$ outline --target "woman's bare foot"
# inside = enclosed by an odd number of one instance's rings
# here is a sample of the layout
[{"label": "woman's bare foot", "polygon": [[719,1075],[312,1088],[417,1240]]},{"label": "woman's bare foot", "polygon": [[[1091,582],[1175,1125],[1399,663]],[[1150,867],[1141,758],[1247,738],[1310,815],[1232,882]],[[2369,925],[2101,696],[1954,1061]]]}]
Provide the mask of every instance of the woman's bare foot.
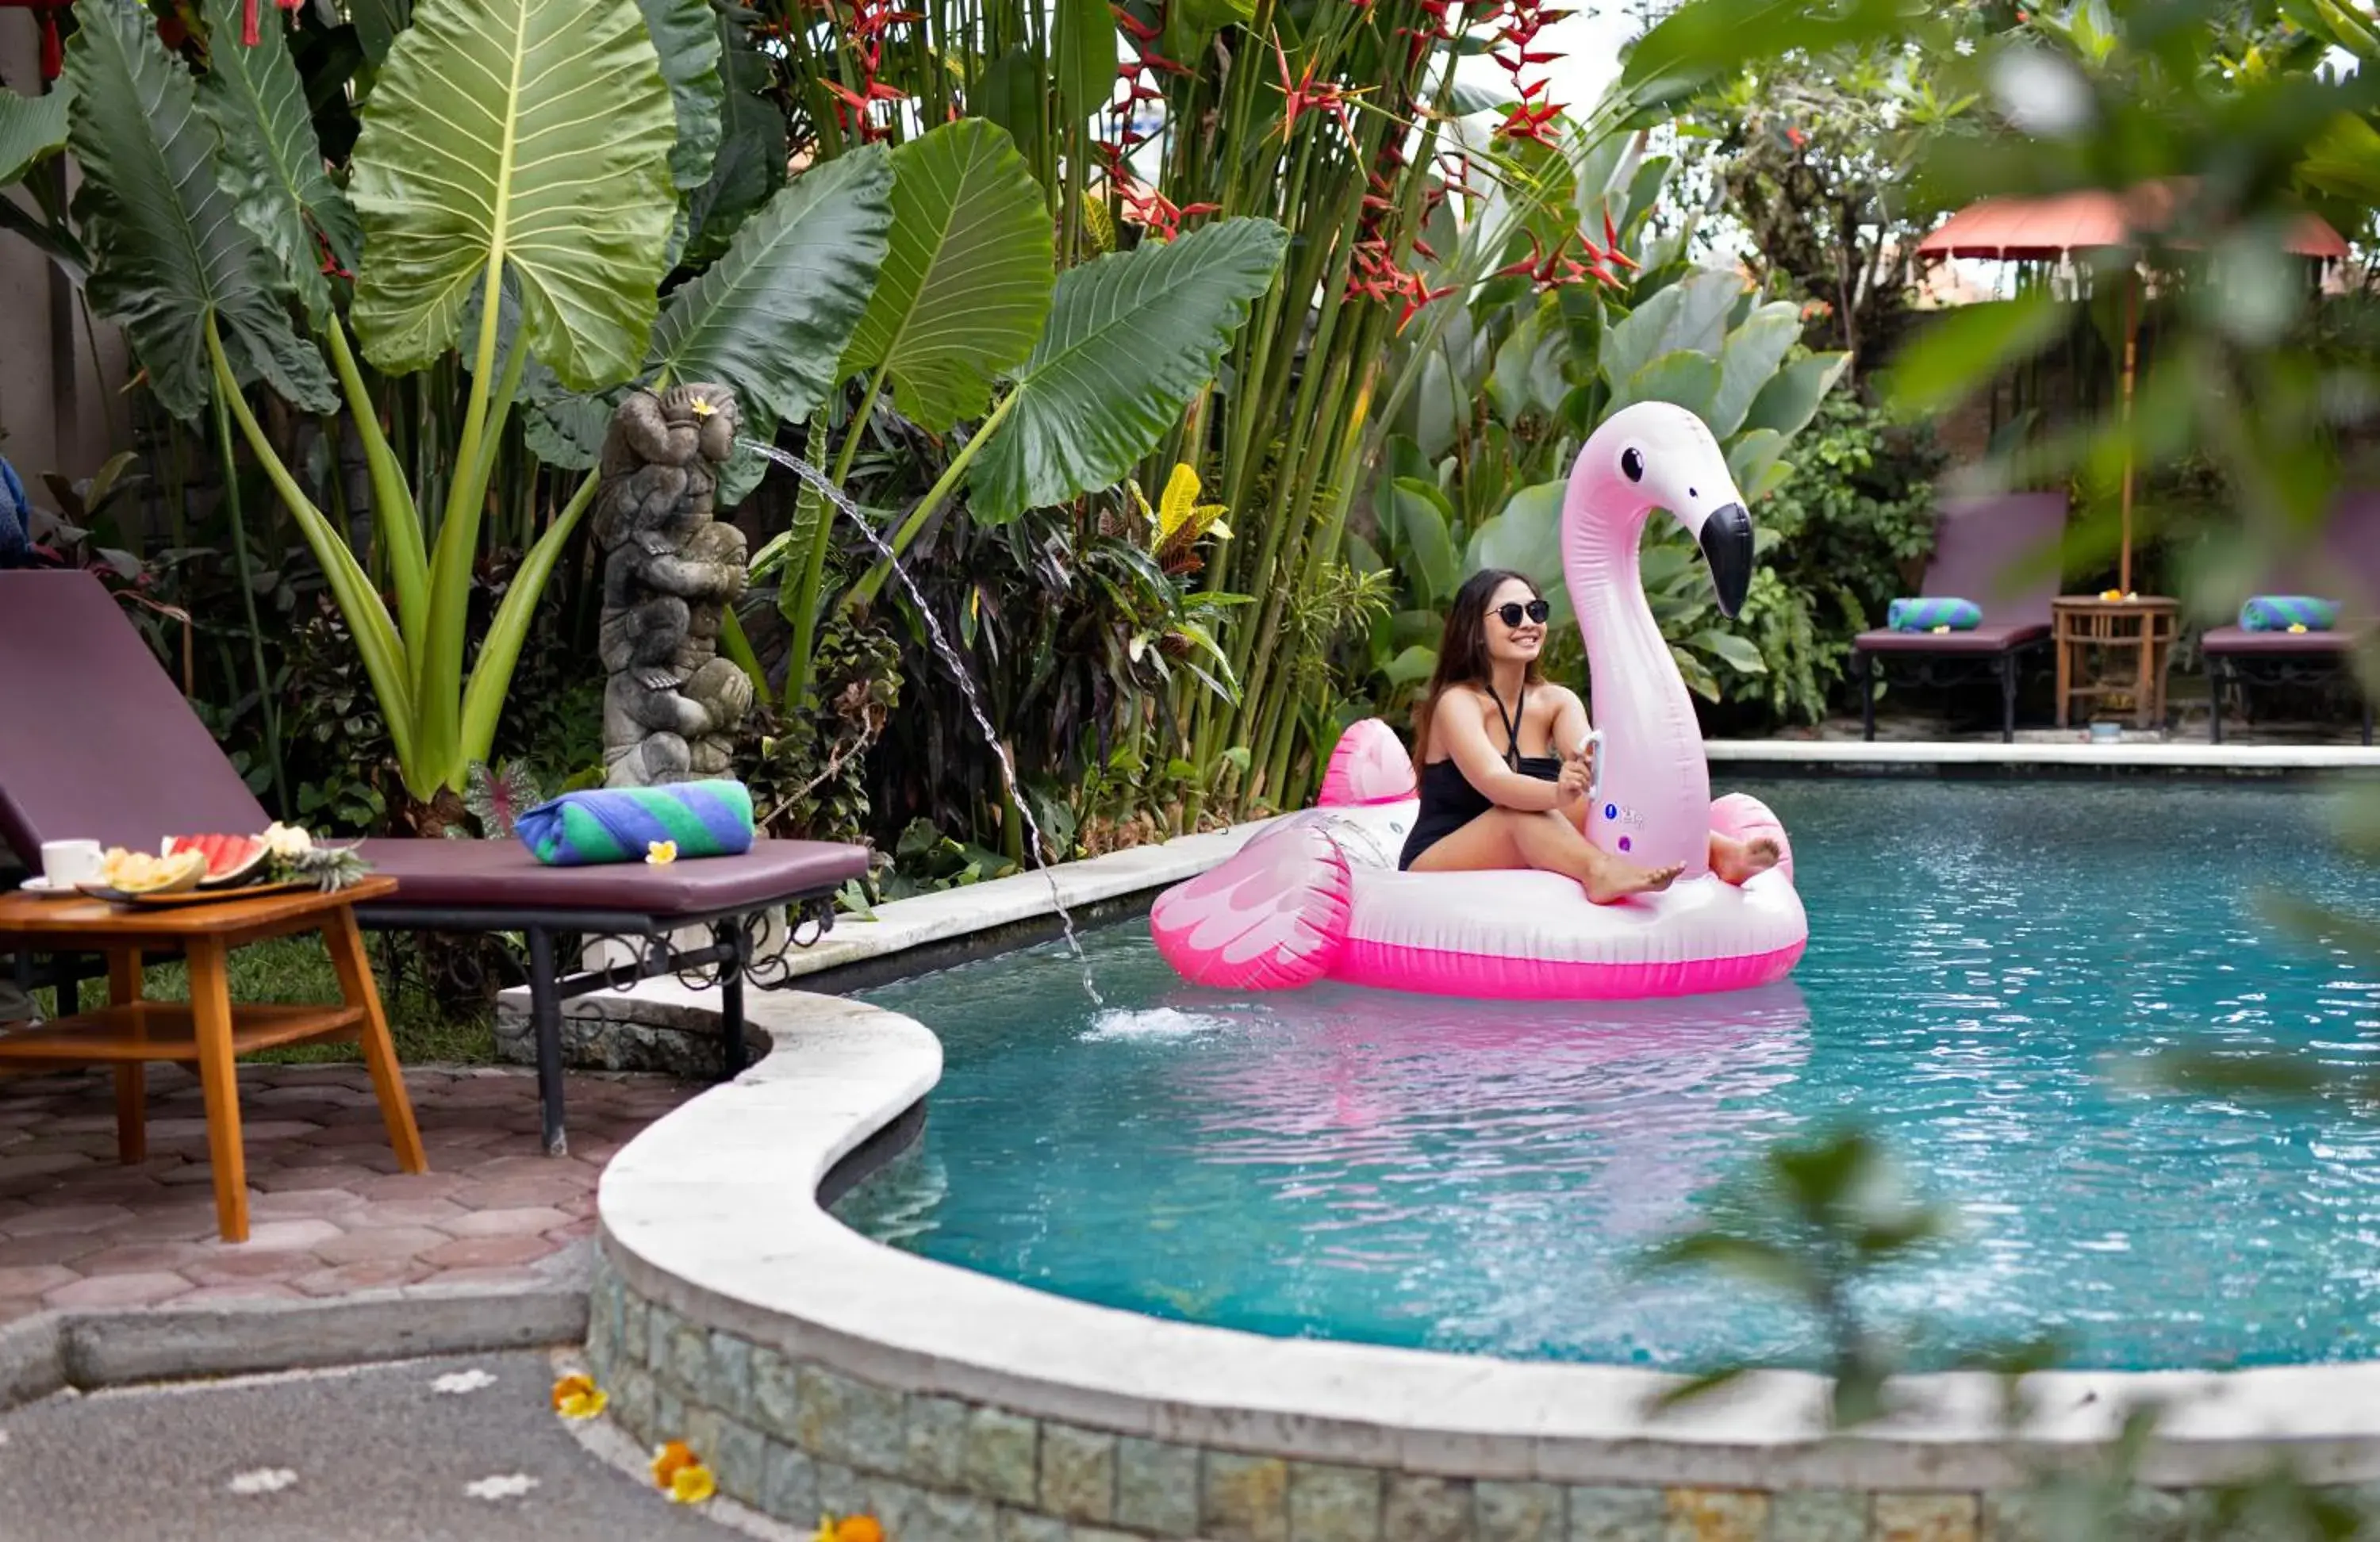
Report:
[{"label": "woman's bare foot", "polygon": [[1714,872],[1728,883],[1741,885],[1752,877],[1775,866],[1781,857],[1779,848],[1772,838],[1761,835],[1748,842],[1738,842],[1715,836],[1711,844],[1711,864]]},{"label": "woman's bare foot", "polygon": [[1656,868],[1645,868],[1615,857],[1598,865],[1597,869],[1581,881],[1587,898],[1597,905],[1609,905],[1634,894],[1665,890],[1682,870],[1682,864],[1670,864]]}]

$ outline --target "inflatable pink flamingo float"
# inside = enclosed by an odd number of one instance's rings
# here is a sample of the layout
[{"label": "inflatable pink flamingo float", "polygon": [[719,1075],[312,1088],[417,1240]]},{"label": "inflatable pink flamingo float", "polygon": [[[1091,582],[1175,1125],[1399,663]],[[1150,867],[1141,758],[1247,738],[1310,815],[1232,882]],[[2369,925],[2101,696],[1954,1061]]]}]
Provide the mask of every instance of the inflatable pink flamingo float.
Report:
[{"label": "inflatable pink flamingo float", "polygon": [[[1688,995],[1763,986],[1788,976],[1806,947],[1807,928],[1785,831],[1759,800],[1739,794],[1712,802],[1700,731],[1687,691],[1644,594],[1637,551],[1651,509],[1670,510],[1705,552],[1723,613],[1735,615],[1754,571],[1753,528],[1718,443],[1696,415],[1667,403],[1641,403],[1612,415],[1587,442],[1574,465],[1565,498],[1561,541],[1565,577],[1590,658],[1593,710],[1602,735],[1598,787],[1585,830],[1591,841],[1648,867],[1679,862],[1684,872],[1667,891],[1602,906],[1586,901],[1574,879],[1541,871],[1398,872],[1395,856],[1417,811],[1415,770],[1398,735],[1377,718],[1352,724],[1333,751],[1317,808],[1272,823],[1222,865],[1160,895],[1150,916],[1160,953],[1191,983],[1234,990],[1294,988],[1325,977],[1394,990],[1476,998],[1603,1000]],[[1782,854],[1775,867],[1734,886],[1710,872],[1707,851],[1713,832],[1742,839],[1768,836]]]}]

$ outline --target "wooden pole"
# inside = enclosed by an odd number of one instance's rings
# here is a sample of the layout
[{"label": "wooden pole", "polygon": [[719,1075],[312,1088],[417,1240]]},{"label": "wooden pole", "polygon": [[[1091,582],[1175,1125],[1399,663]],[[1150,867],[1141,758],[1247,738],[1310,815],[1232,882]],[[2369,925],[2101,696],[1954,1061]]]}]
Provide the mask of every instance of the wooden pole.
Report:
[{"label": "wooden pole", "polygon": [[2121,540],[2118,589],[2128,596],[2132,592],[2131,575],[2134,466],[2131,427],[2137,353],[2137,299],[2139,275],[2136,264],[2128,272],[2123,297],[2123,352],[2121,383],[2121,419],[2123,437],[2123,465],[2120,498]]}]

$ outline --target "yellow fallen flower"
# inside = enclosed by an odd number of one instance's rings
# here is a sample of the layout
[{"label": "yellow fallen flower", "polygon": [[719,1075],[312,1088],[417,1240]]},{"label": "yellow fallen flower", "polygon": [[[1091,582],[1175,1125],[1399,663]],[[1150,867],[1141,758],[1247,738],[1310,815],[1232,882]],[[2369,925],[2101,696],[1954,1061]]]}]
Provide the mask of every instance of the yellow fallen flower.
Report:
[{"label": "yellow fallen flower", "polygon": [[710,1470],[698,1463],[676,1470],[668,1487],[667,1497],[672,1502],[682,1504],[700,1504],[714,1496],[717,1485]]},{"label": "yellow fallen flower", "polygon": [[838,1520],[831,1514],[823,1514],[813,1542],[886,1542],[885,1533],[880,1524],[872,1515],[854,1514]]},{"label": "yellow fallen flower", "polygon": [[657,1448],[650,1465],[651,1475],[657,1487],[667,1488],[672,1486],[677,1474],[688,1467],[700,1465],[698,1460],[685,1441],[672,1440]]},{"label": "yellow fallen flower", "polygon": [[588,1419],[601,1415],[607,1403],[607,1395],[596,1387],[591,1378],[584,1374],[575,1373],[557,1379],[552,1390],[552,1402],[553,1411],[565,1417],[574,1419]]},{"label": "yellow fallen flower", "polygon": [[677,859],[678,850],[675,841],[650,841],[646,860],[649,865],[666,865]]},{"label": "yellow fallen flower", "polygon": [[2305,634],[2309,628],[2302,623],[2291,623],[2287,629],[2289,634]]}]

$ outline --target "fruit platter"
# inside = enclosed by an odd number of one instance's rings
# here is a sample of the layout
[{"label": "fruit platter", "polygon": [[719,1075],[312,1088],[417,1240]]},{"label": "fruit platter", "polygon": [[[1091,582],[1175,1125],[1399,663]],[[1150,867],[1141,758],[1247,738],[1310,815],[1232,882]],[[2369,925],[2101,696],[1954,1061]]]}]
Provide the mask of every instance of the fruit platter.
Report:
[{"label": "fruit platter", "polygon": [[307,889],[334,891],[356,881],[370,869],[353,848],[317,843],[304,829],[275,822],[260,835],[201,834],[167,837],[156,854],[116,847],[103,854],[98,879],[77,886],[83,894],[118,904],[144,905],[192,905]]}]

